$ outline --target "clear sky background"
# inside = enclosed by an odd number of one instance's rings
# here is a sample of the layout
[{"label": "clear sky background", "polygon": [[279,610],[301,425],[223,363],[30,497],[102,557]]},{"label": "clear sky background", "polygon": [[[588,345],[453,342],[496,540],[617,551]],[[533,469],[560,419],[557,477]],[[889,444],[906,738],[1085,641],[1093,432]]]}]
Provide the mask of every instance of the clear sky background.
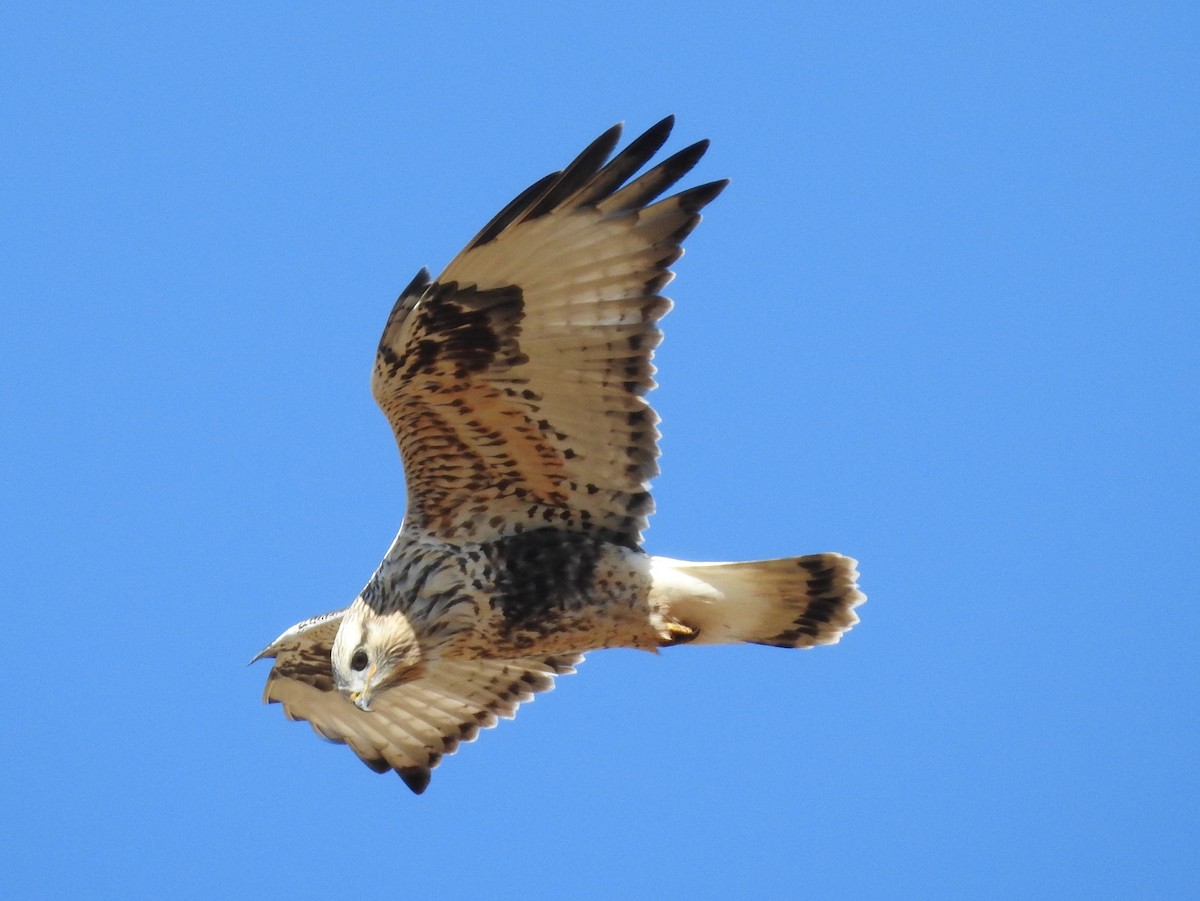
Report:
[{"label": "clear sky background", "polygon": [[[1200,259],[1198,15],[1194,4],[958,3],[498,3],[4,4],[0,9],[2,235],[0,585],[5,623],[0,892],[6,897],[614,898],[1187,897],[1197,886],[1200,504],[1197,461]],[[670,112],[679,116],[671,150],[707,136],[714,147],[687,183],[732,177],[679,263],[655,398],[666,436],[649,551],[694,559],[738,559],[837,550],[861,560],[864,620],[838,647],[798,653],[760,647],[597,652],[576,675],[443,763],[423,798],[258,702],[268,665],[245,662],[290,623],[349,602],[371,573],[400,523],[404,493],[395,447],[367,386],[375,342],[395,296],[422,264],[437,271],[502,204],[617,120],[636,133]]]}]

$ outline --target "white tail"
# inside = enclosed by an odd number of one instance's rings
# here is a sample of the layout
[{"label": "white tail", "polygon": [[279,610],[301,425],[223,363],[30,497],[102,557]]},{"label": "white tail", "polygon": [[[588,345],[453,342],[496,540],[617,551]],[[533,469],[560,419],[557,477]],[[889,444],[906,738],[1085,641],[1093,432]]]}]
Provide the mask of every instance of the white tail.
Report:
[{"label": "white tail", "polygon": [[748,642],[775,646],[800,648],[839,642],[841,635],[859,621],[852,609],[867,599],[856,587],[856,560],[833,552],[799,557],[736,563],[697,563],[653,557],[651,604],[660,612],[666,624],[664,643],[722,644]]}]

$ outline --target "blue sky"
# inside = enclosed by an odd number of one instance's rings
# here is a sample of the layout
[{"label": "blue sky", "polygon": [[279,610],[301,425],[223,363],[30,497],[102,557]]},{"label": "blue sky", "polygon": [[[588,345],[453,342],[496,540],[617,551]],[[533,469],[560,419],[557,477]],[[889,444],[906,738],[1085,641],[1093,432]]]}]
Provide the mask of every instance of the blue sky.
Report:
[{"label": "blue sky", "polygon": [[[1197,16],[1191,4],[912,4],[736,4],[293,4],[5,4],[0,13],[0,111],[3,145],[0,576],[7,626],[0,893],[6,896],[523,898],[938,897],[1185,897],[1197,883],[1200,494],[1196,469],[1200,274]],[[446,761],[420,799],[258,702],[267,666],[244,663],[288,624],[350,601],[377,563],[403,516],[403,488],[393,442],[366,385],[376,339],[395,295],[422,264],[437,271],[502,203],[620,119],[635,133],[670,112],[679,118],[671,149],[708,136],[714,144],[692,182],[731,177],[680,261],[659,364],[664,456],[648,550],[691,559],[737,559],[836,550],[861,560],[864,620],[839,647],[801,653],[759,647],[599,652],[557,689]]]}]

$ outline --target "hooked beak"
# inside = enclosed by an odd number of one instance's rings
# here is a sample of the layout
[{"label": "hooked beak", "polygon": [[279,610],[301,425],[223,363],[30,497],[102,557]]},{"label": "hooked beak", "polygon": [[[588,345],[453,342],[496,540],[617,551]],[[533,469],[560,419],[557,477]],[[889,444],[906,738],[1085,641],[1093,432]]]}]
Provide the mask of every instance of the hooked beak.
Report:
[{"label": "hooked beak", "polygon": [[360,691],[354,691],[349,694],[349,699],[361,710],[365,712],[370,712],[370,700],[373,682],[376,674],[377,668],[373,663],[369,669],[364,680],[364,688]]}]

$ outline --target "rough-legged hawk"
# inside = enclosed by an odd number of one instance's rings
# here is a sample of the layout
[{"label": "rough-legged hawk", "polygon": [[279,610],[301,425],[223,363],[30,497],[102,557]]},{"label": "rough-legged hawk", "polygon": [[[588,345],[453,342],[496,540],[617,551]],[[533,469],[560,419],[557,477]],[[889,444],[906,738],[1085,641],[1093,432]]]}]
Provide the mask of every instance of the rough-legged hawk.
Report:
[{"label": "rough-legged hawk", "polygon": [[258,656],[275,658],[264,696],[329,739],[345,743],[378,772],[395,770],[414,792],[423,792],[438,761],[569,671],[592,649],[748,642],[792,648],[835,643],[857,620],[856,561],[834,553],[743,563],[693,563],[646,555],[641,537],[652,507],[647,481],[657,474],[657,417],[645,398],[654,384],[651,360],[670,301],[662,295],[684,240],[727,182],[711,182],[658,199],[694,166],[708,147],[702,140],[637,175],[663,145],[674,122],[668,117],[612,157],[621,127],[610,128],[566,167],[527,188],[478,233],[435,281],[423,269],[399,297],[384,327],[373,368],[372,393],[394,429],[408,486],[407,513],[396,540],[352,605],[290,628]]}]

